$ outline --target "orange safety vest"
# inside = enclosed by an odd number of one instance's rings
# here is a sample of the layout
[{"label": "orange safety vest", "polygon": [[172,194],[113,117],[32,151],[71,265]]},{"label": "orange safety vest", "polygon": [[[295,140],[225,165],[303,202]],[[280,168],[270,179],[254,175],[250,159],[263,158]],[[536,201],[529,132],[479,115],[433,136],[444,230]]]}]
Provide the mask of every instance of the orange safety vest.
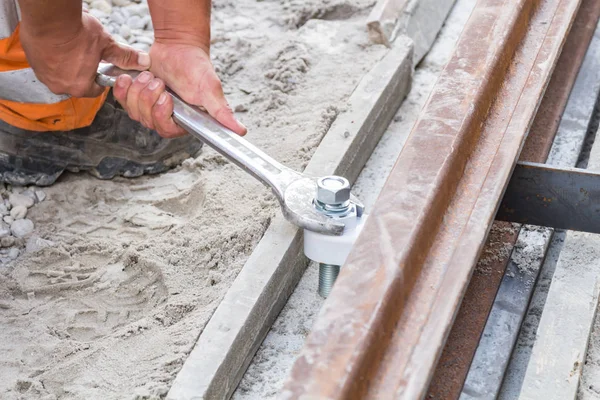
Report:
[{"label": "orange safety vest", "polygon": [[108,90],[96,98],[75,98],[64,95],[56,95],[37,79],[27,60],[19,38],[19,27],[20,13],[16,0],[0,0],[0,119],[14,126],[24,129],[38,131],[66,131],[90,125],[105,100]]}]

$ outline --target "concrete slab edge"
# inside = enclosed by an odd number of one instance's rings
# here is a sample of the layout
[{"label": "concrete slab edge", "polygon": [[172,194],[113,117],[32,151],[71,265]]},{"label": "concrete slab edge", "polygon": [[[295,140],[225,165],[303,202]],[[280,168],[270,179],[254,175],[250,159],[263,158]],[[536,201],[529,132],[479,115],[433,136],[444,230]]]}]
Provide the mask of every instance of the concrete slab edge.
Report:
[{"label": "concrete slab edge", "polygon": [[416,66],[429,51],[452,8],[456,0],[379,0],[373,8],[367,20],[367,25],[371,40],[376,43],[389,45],[400,35],[406,35],[414,41],[414,55],[413,62]]},{"label": "concrete slab edge", "polygon": [[519,398],[530,400],[545,398],[572,399],[576,398],[589,338],[597,308],[600,285],[598,274],[600,267],[600,239],[596,235],[569,231],[567,235],[553,278],[538,329],[535,342]]},{"label": "concrete slab edge", "polygon": [[[279,216],[272,223],[211,318],[175,380],[166,399],[188,400],[197,399],[225,399],[231,396],[255,353],[303,273],[307,263],[302,251],[302,233]],[[350,98],[347,109],[339,115],[317,149],[305,171],[312,175],[342,174],[352,181],[355,180],[410,89],[413,53],[411,39],[400,36],[389,52],[360,82]]]},{"label": "concrete slab edge", "polygon": [[428,53],[456,0],[411,0],[405,8],[403,17],[400,23],[400,32],[406,35],[412,39],[414,43],[414,65],[417,65],[424,57]]},{"label": "concrete slab edge", "polygon": [[399,19],[403,11],[409,0],[379,0],[372,9],[367,19],[367,26],[370,39],[375,43],[390,46],[390,40],[395,32]]}]

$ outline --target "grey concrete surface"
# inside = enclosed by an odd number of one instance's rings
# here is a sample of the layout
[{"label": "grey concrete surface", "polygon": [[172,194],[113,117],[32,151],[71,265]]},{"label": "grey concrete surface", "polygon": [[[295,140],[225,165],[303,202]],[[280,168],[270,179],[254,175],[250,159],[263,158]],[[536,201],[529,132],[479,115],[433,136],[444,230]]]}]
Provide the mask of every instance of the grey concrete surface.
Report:
[{"label": "grey concrete surface", "polygon": [[432,46],[436,38],[440,28],[446,19],[456,0],[410,0],[407,5],[401,23],[400,31],[412,39],[414,43],[414,61],[415,65],[421,62]]},{"label": "grey concrete surface", "polygon": [[539,324],[535,341],[520,393],[518,398],[526,400],[549,399],[569,400],[576,397],[591,330],[598,303],[598,297],[600,290],[600,282],[597,275],[600,270],[600,237],[593,234],[569,231],[559,258]]}]

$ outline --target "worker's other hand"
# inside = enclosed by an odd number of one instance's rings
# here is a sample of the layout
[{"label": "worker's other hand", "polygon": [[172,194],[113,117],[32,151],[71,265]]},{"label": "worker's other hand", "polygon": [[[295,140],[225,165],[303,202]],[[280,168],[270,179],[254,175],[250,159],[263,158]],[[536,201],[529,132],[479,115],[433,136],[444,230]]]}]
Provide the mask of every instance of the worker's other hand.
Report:
[{"label": "worker's other hand", "polygon": [[185,44],[168,44],[156,42],[152,46],[150,53],[152,63],[151,72],[143,72],[134,81],[127,75],[120,76],[117,80],[113,92],[115,97],[128,112],[131,118],[140,122],[145,126],[151,129],[155,129],[161,136],[169,138],[185,135],[185,131],[173,122],[173,100],[165,91],[165,83],[188,103],[205,108],[207,112],[225,126],[240,135],[244,135],[247,130],[235,117],[225,98],[221,83],[210,60],[207,50],[197,45]]},{"label": "worker's other hand", "polygon": [[101,94],[104,89],[95,83],[95,79],[99,62],[103,60],[124,69],[147,70],[150,66],[150,58],[148,54],[118,43],[113,38],[104,28],[98,19],[84,11],[82,15],[81,24],[77,24],[67,32],[42,33],[36,27],[32,27],[22,23],[20,27],[20,39],[28,60],[38,79],[56,94],[66,94],[76,97],[95,97]]}]

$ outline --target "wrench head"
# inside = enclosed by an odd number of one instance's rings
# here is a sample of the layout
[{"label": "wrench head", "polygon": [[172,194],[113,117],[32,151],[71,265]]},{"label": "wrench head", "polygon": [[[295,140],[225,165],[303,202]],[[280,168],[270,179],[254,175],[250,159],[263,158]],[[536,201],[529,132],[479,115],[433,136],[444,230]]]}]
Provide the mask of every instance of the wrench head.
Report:
[{"label": "wrench head", "polygon": [[[282,210],[285,218],[292,223],[304,229],[319,233],[336,236],[342,235],[345,227],[344,223],[323,214],[316,209],[313,203],[317,189],[317,179],[305,177],[294,181],[287,186],[283,195]],[[364,207],[360,201],[355,196],[351,195],[350,201],[356,206],[358,216],[362,215]]]}]

